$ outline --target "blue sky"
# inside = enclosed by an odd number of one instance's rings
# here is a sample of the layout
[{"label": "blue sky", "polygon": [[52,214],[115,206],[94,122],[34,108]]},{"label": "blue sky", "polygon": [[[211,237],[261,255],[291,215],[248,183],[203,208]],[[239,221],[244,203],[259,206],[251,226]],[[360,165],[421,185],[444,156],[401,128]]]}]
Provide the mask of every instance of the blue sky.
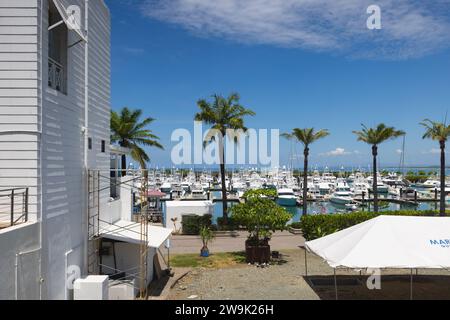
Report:
[{"label": "blue sky", "polygon": [[[143,109],[145,114],[157,119],[151,129],[159,136],[167,150],[149,149],[153,165],[171,166],[170,152],[175,143],[170,141],[172,130],[179,128],[192,129],[197,100],[218,93],[226,95],[234,91],[240,92],[242,104],[256,112],[257,116],[247,119],[247,125],[252,128],[279,129],[283,133],[295,127],[328,128],[332,135],[313,146],[311,152],[311,163],[323,166],[367,166],[370,162],[369,147],[357,141],[351,131],[359,129],[361,123],[371,126],[383,122],[406,131],[406,165],[433,165],[438,163],[437,143],[421,140],[423,129],[417,124],[425,118],[443,120],[450,105],[450,16],[450,0],[437,0],[427,7],[413,0],[400,0],[397,7],[387,0],[379,1],[382,12],[382,30],[367,30],[365,22],[368,16],[361,1],[339,0],[332,5],[323,1],[295,0],[248,0],[247,5],[234,1],[168,0],[163,1],[107,0],[112,18],[112,107],[116,110],[124,106]],[[402,140],[398,140],[382,145],[380,152],[380,164],[385,165],[398,165]],[[282,140],[280,153],[281,163],[287,164],[290,152],[290,144]]]}]

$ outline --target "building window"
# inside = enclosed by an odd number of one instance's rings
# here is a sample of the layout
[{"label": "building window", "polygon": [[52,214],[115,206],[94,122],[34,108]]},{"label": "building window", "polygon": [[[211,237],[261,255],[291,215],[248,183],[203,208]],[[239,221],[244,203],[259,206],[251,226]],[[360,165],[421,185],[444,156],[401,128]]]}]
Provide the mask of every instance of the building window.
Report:
[{"label": "building window", "polygon": [[88,140],[88,149],[91,150],[92,150],[92,138],[89,137]]},{"label": "building window", "polygon": [[104,153],[105,153],[106,147],[105,140],[102,140],[101,143],[101,152]]},{"label": "building window", "polygon": [[63,20],[53,2],[49,1],[48,19],[49,27],[55,26],[48,31],[48,86],[65,94],[67,93],[67,66],[68,44],[68,30],[65,23],[57,24]]}]

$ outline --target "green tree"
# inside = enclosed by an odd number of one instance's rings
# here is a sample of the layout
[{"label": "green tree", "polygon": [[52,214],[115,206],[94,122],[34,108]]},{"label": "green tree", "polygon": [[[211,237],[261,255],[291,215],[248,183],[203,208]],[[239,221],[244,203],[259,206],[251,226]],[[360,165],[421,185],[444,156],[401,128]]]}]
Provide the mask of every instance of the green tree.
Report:
[{"label": "green tree", "polygon": [[269,190],[258,190],[246,193],[247,197],[245,203],[241,203],[233,206],[231,210],[232,214],[231,217],[233,221],[242,226],[249,232],[249,240],[256,245],[260,245],[265,240],[270,239],[272,232],[279,230],[285,230],[287,222],[292,219],[292,215],[285,209],[274,202],[271,198],[274,194]]},{"label": "green tree", "polygon": [[374,128],[367,128],[364,124],[361,131],[353,131],[353,133],[357,135],[357,140],[364,142],[372,146],[373,166],[373,187],[372,187],[374,198],[374,211],[378,213],[378,200],[377,177],[377,167],[378,145],[388,140],[394,139],[401,136],[405,135],[405,131],[397,130],[393,127],[388,127],[382,123]]},{"label": "green tree", "polygon": [[303,189],[303,215],[307,215],[307,197],[308,185],[307,181],[308,175],[308,158],[310,149],[309,148],[312,143],[329,135],[328,130],[324,129],[317,131],[314,130],[314,128],[306,128],[302,129],[298,128],[294,128],[292,133],[285,133],[281,135],[288,139],[294,139],[300,142],[304,145],[304,154]]},{"label": "green tree", "polygon": [[226,185],[225,158],[225,138],[230,134],[230,130],[233,130],[233,136],[228,136],[237,143],[238,137],[234,134],[237,132],[247,132],[244,122],[244,116],[255,116],[254,112],[244,107],[239,103],[240,97],[237,93],[233,93],[226,98],[220,95],[214,94],[211,102],[202,99],[197,102],[200,111],[195,116],[195,121],[201,121],[211,126],[206,135],[204,143],[205,145],[214,141],[218,142],[219,152],[220,169],[222,194],[223,214],[223,223],[227,225],[228,219],[228,210]]},{"label": "green tree", "polygon": [[445,166],[446,162],[445,153],[446,143],[448,138],[450,134],[450,127],[443,123],[432,121],[428,119],[423,120],[420,124],[425,127],[425,132],[422,139],[430,139],[438,142],[440,147],[440,215],[445,217]]},{"label": "green tree", "polygon": [[[130,149],[131,157],[139,164],[142,169],[146,169],[146,164],[150,159],[143,147],[155,147],[163,150],[163,146],[158,142],[159,138],[155,135],[152,132],[148,127],[155,119],[148,117],[141,120],[142,110],[138,109],[134,110],[125,107],[118,112],[114,111],[111,112],[111,142],[116,143],[122,147]],[[126,155],[122,155],[121,163],[123,171],[122,170],[122,175],[126,175],[127,162]]]}]

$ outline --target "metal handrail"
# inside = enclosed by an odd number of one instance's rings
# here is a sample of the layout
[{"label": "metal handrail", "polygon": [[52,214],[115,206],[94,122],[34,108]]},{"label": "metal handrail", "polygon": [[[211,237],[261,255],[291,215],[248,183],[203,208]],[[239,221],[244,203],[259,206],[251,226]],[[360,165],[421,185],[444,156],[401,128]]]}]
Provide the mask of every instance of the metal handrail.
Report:
[{"label": "metal handrail", "polygon": [[[21,223],[28,222],[29,204],[29,188],[13,188],[11,189],[6,189],[0,190],[0,192],[10,192],[7,194],[0,195],[0,197],[10,197],[9,212],[10,217],[9,222],[9,227],[16,225],[20,222]],[[16,199],[21,200],[20,206],[18,206],[16,206]],[[16,207],[20,207],[21,210],[18,214],[16,211]],[[20,190],[24,190],[21,192],[16,192]],[[16,218],[17,214],[20,215]]]}]

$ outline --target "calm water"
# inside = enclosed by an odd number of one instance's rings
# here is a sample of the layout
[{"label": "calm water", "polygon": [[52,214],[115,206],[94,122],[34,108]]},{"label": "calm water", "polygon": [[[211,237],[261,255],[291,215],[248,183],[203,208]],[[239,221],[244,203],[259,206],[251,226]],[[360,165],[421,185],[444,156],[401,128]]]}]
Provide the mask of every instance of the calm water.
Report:
[{"label": "calm water", "polygon": [[[341,206],[333,203],[327,202],[312,202],[308,204],[308,214],[331,214],[338,213],[347,212],[345,206]],[[380,208],[380,211],[387,211],[410,210],[438,210],[439,203],[427,203],[420,203],[419,206],[403,205],[390,203],[386,206]],[[292,219],[288,222],[290,223],[299,221],[302,215],[302,211],[303,211],[301,207],[285,207],[287,211],[292,214]],[[222,202],[215,202],[214,205],[213,224],[217,223],[217,218],[223,216]],[[370,207],[360,207],[357,211],[368,211]],[[228,207],[230,208],[238,203],[233,202],[229,202]],[[216,197],[220,197],[220,193],[214,196]],[[446,204],[449,206],[450,202]]]},{"label": "calm water", "polygon": [[[314,203],[308,203],[308,214],[323,214],[325,213],[330,214],[346,212],[345,206],[341,206],[328,202],[318,202]],[[409,205],[403,205],[390,203],[389,205],[380,209],[380,211],[387,211],[410,210],[438,210],[438,203],[420,203],[418,207]],[[292,219],[289,223],[295,222],[299,221],[303,211],[301,207],[284,207],[293,215]],[[216,202],[214,205],[213,223],[217,223],[216,222],[217,217],[221,217],[223,212],[221,202]],[[366,211],[369,209],[362,207],[357,211]],[[228,203],[229,208],[230,207],[235,204]]]}]

